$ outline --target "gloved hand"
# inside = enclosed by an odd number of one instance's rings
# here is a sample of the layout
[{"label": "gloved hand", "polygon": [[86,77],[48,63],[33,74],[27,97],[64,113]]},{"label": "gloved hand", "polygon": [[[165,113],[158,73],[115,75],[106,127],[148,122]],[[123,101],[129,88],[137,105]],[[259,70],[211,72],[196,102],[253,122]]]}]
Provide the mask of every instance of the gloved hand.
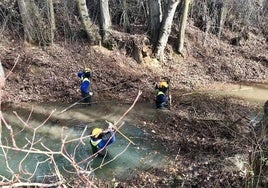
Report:
[{"label": "gloved hand", "polygon": [[113,125],[110,121],[109,124],[108,129],[113,129]]},{"label": "gloved hand", "polygon": [[93,92],[89,92],[89,95],[92,96],[93,94]]}]

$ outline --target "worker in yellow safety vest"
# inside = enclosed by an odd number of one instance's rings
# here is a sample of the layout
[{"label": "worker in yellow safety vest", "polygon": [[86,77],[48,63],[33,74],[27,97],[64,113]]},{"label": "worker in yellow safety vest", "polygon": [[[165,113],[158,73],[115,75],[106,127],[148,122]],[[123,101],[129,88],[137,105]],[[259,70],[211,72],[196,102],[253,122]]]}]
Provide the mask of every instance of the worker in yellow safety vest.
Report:
[{"label": "worker in yellow safety vest", "polygon": [[156,108],[160,109],[165,108],[169,107],[168,106],[168,102],[169,104],[168,99],[167,94],[166,94],[169,88],[168,82],[166,81],[161,81],[155,86],[156,92]]},{"label": "worker in yellow safety vest", "polygon": [[105,152],[102,151],[105,151],[106,147],[111,144],[115,141],[115,133],[113,129],[112,130],[112,125],[109,125],[108,129],[104,130],[101,128],[95,128],[92,130],[90,143],[92,147],[93,154],[100,152],[97,154],[101,154]]}]

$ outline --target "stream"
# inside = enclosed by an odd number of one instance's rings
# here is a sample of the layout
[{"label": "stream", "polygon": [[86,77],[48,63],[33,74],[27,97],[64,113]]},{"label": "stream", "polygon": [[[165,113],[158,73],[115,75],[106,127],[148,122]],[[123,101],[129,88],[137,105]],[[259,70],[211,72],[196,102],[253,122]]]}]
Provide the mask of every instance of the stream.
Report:
[{"label": "stream", "polygon": [[219,90],[211,91],[211,93],[222,95],[230,96],[238,98],[245,100],[249,102],[253,102],[262,103],[264,104],[267,99],[268,101],[268,83],[253,83],[255,84],[249,83],[251,84],[238,85],[240,84],[233,84],[228,88],[223,89]]},{"label": "stream", "polygon": [[[62,138],[69,140],[78,138],[82,135],[89,135],[91,130],[95,127],[99,127],[106,129],[109,125],[104,121],[117,122],[132,104],[118,104],[114,102],[109,103],[101,103],[88,106],[84,104],[79,104],[62,113],[60,112],[70,106],[70,104],[45,103],[43,104],[26,104],[11,108],[3,106],[3,116],[9,125],[12,127],[17,145],[24,148],[29,148],[35,130],[35,148],[41,151],[47,151],[44,145],[53,151],[60,151]],[[75,159],[81,167],[90,171],[91,175],[106,180],[130,178],[140,171],[152,168],[153,167],[162,168],[167,161],[172,160],[158,141],[152,139],[153,131],[144,130],[139,128],[141,123],[157,118],[162,112],[154,108],[154,104],[146,103],[137,103],[134,107],[123,119],[118,125],[122,125],[120,131],[136,144],[130,144],[125,137],[118,133],[116,135],[116,142],[107,147],[108,154],[104,159],[100,157],[92,157],[91,147],[89,143],[89,138],[82,141],[84,142],[75,141],[65,145],[67,153]],[[49,181],[46,179],[53,179],[55,172],[53,161],[48,160],[44,154],[26,154],[18,151],[6,150],[0,151],[0,174],[5,177],[10,178],[12,174],[19,172],[19,163],[22,161],[21,165],[26,173],[21,177],[31,179],[38,182]],[[255,85],[235,85],[230,90],[218,91],[208,91],[217,95],[226,95],[234,97],[238,97],[250,102],[256,102],[263,104],[268,98],[268,84],[259,84]],[[62,174],[71,174],[73,170],[68,160],[59,155],[55,155],[55,162],[57,166]],[[9,136],[10,131],[3,126],[2,135],[2,143],[7,143],[11,146],[12,142]],[[8,166],[7,164],[4,156],[7,156]],[[46,120],[51,113],[51,117]],[[90,158],[84,162],[83,162],[86,158]],[[109,160],[109,164],[104,164]],[[27,126],[23,126],[24,122]]]},{"label": "stream", "polygon": [[[12,126],[17,145],[24,148],[28,148],[30,143],[33,138],[33,130],[36,129],[35,142],[34,148],[47,151],[42,145],[44,145],[53,151],[60,151],[61,141],[65,136],[66,141],[78,138],[83,134],[85,136],[90,134],[91,130],[95,127],[100,127],[104,129],[108,127],[106,120],[113,122],[117,121],[129,108],[130,104],[119,105],[115,103],[103,104],[97,104],[89,106],[80,103],[62,114],[61,111],[69,106],[69,104],[44,103],[46,104],[25,104],[12,109],[6,109],[2,112],[4,117],[10,126]],[[116,141],[107,147],[108,154],[105,158],[99,157],[90,157],[92,154],[89,138],[83,140],[83,143],[76,141],[66,144],[67,153],[74,157],[79,166],[91,172],[91,175],[105,180],[130,178],[141,170],[145,170],[154,167],[161,168],[169,156],[161,149],[161,144],[151,139],[152,133],[138,128],[140,122],[145,123],[146,120],[153,119],[161,113],[155,110],[153,104],[136,104],[134,108],[130,111],[118,125],[122,125],[120,132],[128,137],[135,144],[130,144],[128,140],[120,134],[116,132]],[[54,164],[42,154],[31,154],[23,161],[22,165],[24,170],[34,175],[31,179],[38,182],[46,182],[48,177],[53,178],[55,174]],[[26,156],[25,153],[9,150],[7,154],[9,164],[5,165],[5,160],[0,159],[0,165],[5,168],[0,168],[0,174],[10,178],[11,174],[9,168],[15,173],[19,171],[19,162]],[[67,174],[73,170],[70,164],[65,158],[60,155],[55,155],[56,164],[62,174]],[[2,135],[10,135],[9,130],[3,129]],[[46,119],[55,108],[56,110],[46,122]],[[28,125],[23,128],[22,121]],[[9,146],[12,142],[9,137],[8,144]],[[0,152],[0,158],[3,158],[3,152]],[[146,114],[142,109],[146,108]],[[25,174],[25,178],[30,177]],[[144,118],[144,122],[140,121]]]}]

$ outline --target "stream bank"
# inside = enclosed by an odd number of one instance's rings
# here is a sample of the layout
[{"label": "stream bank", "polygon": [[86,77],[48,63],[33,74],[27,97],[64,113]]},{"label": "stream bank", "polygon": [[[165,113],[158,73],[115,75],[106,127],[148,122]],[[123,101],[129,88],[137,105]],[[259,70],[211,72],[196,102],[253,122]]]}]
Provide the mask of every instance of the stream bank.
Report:
[{"label": "stream bank", "polygon": [[[123,120],[133,127],[128,130],[123,127],[122,130],[130,139],[134,139],[140,145],[128,148],[123,158],[131,161],[119,159],[109,165],[103,169],[105,171],[96,171],[95,180],[100,187],[117,185],[122,187],[131,186],[135,187],[136,185],[161,187],[166,185],[179,186],[183,185],[187,187],[195,185],[201,186],[216,185],[222,186],[225,184],[219,184],[218,177],[230,184],[238,186],[244,183],[245,174],[241,174],[240,169],[236,162],[246,160],[249,155],[248,151],[252,148],[249,140],[252,132],[250,120],[261,110],[258,103],[231,97],[227,95],[222,96],[201,92],[192,92],[184,95],[173,95],[173,104],[170,110],[161,111],[154,108],[154,103],[148,103],[138,102],[135,106]],[[118,101],[114,103],[97,104],[90,106],[78,105],[65,112],[60,114],[62,110],[67,108],[70,104],[57,103],[37,103],[33,104],[29,103],[17,105],[17,109],[3,106],[3,111],[16,111],[20,114],[29,115],[30,110],[33,109],[32,117],[33,123],[37,119],[44,120],[54,108],[56,110],[48,129],[44,129],[44,134],[49,139],[59,139],[62,126],[66,126],[73,133],[78,130],[81,132],[86,125],[91,126],[96,123],[103,127],[105,120],[116,121],[129,108],[130,104],[121,104]],[[112,171],[114,170],[120,174],[128,172],[130,176],[121,176]],[[119,146],[125,144],[124,139],[119,139]],[[110,147],[118,151],[118,144]],[[139,165],[147,167],[146,169],[140,168],[134,165]],[[137,155],[137,151],[143,153],[145,156]],[[143,161],[143,163],[133,163],[133,161]],[[126,156],[133,156],[138,158],[130,158]],[[88,148],[81,150],[88,151]],[[21,109],[26,108],[25,112]],[[150,146],[146,147],[149,142]],[[153,156],[157,158],[149,158]],[[148,163],[152,160],[152,164]],[[204,177],[212,177],[208,179]]]},{"label": "stream bank", "polygon": [[[151,105],[153,112],[155,94],[154,89],[154,83],[161,77],[169,77],[172,96],[172,106],[170,111],[162,111],[145,121],[142,115],[134,113],[135,122],[134,126],[151,134],[154,141],[161,144],[162,150],[168,153],[170,159],[163,168],[152,167],[128,179],[116,179],[112,181],[102,181],[96,178],[94,182],[100,187],[106,186],[129,187],[230,187],[243,187],[250,178],[244,169],[251,171],[243,162],[248,160],[250,155],[248,151],[252,151],[251,135],[252,131],[250,119],[262,111],[262,102],[250,102],[224,95],[218,96],[204,92],[222,87],[224,92],[229,83],[238,84],[245,82],[267,82],[267,43],[263,37],[250,33],[249,39],[241,46],[230,45],[227,40],[219,40],[217,36],[207,34],[190,24],[187,30],[185,42],[187,51],[184,58],[180,57],[175,53],[171,53],[172,46],[168,46],[167,61],[162,63],[150,58],[143,64],[139,64],[134,60],[125,55],[124,51],[117,49],[111,51],[99,46],[90,46],[89,44],[76,42],[69,44],[64,41],[58,41],[52,46],[42,48],[28,44],[8,36],[1,36],[6,39],[0,42],[0,57],[7,77],[2,100],[3,113],[7,104],[18,106],[34,103],[40,104],[41,108],[34,108],[42,114],[42,108],[47,107],[43,103],[72,104],[80,99],[79,80],[75,73],[87,66],[93,70],[92,87],[96,101],[117,101],[118,105],[133,101],[137,95],[138,91],[143,91],[138,103]],[[79,111],[86,111],[80,106],[75,108],[76,112],[67,114],[74,119],[83,119],[87,121],[88,116],[79,115]],[[60,115],[53,123],[64,126],[66,122]],[[111,116],[104,109],[97,117],[105,115],[105,119]],[[111,109],[114,116],[119,117],[123,112]],[[210,44],[204,47],[202,42],[205,37]],[[93,104],[91,112],[96,112]],[[18,109],[19,114],[24,112]],[[79,186],[78,179],[75,185]],[[41,119],[46,119],[42,115]]]}]

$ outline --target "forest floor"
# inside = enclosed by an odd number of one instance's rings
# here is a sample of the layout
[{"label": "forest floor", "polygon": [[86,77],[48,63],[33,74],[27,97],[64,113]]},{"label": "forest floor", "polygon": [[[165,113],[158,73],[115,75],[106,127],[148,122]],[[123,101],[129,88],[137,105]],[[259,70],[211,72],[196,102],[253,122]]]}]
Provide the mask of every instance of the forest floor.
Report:
[{"label": "forest floor", "polygon": [[[147,129],[155,130],[154,139],[162,143],[164,148],[174,159],[165,165],[164,169],[153,168],[138,174],[133,178],[126,180],[117,180],[117,187],[244,187],[249,177],[244,164],[239,168],[235,166],[237,160],[248,160],[252,146],[248,139],[252,131],[249,122],[248,115],[257,110],[260,106],[229,97],[212,96],[201,91],[230,89],[233,83],[253,83],[258,82],[267,83],[268,49],[267,40],[255,33],[251,32],[248,39],[241,41],[240,45],[231,45],[230,41],[235,35],[231,33],[225,32],[221,40],[212,35],[207,35],[190,24],[187,29],[185,44],[185,54],[184,58],[172,53],[171,46],[167,47],[166,62],[160,63],[156,60],[145,57],[145,62],[140,64],[127,55],[125,49],[116,49],[111,51],[99,46],[89,46],[86,42],[78,41],[71,44],[58,42],[48,47],[38,47],[10,38],[8,33],[2,33],[0,45],[0,57],[7,76],[2,104],[19,104],[25,102],[67,102],[71,104],[80,99],[79,80],[76,74],[85,67],[89,67],[93,70],[92,87],[95,100],[117,100],[122,102],[135,100],[139,90],[143,92],[138,102],[154,102],[155,97],[154,84],[160,77],[168,77],[170,81],[170,93],[172,97],[172,105],[169,111],[163,111],[163,116],[159,116],[156,120],[142,124]],[[95,180],[99,186],[111,186],[115,182],[102,182]]]}]

